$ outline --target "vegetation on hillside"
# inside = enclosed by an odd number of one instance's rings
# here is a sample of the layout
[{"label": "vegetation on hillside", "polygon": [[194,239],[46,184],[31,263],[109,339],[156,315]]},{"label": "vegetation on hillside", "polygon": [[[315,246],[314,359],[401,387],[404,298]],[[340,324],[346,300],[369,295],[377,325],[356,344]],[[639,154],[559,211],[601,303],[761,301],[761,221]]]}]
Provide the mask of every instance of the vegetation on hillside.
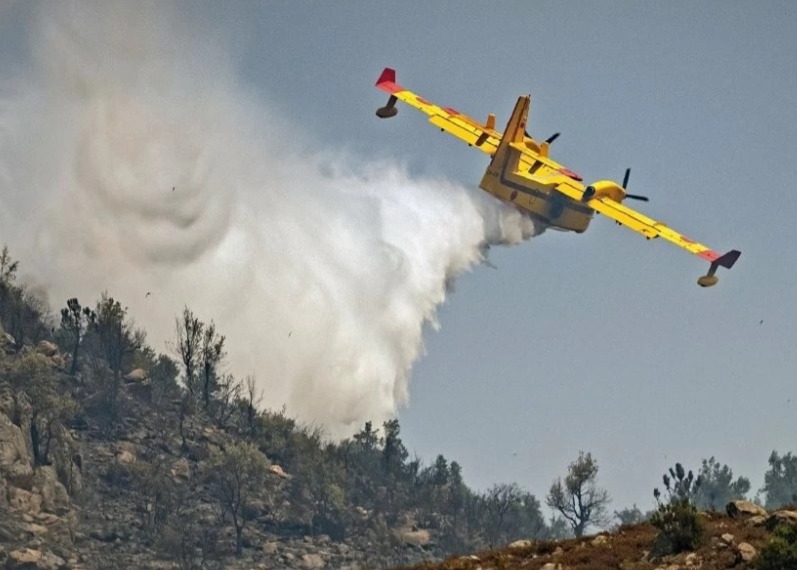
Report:
[{"label": "vegetation on hillside", "polygon": [[[667,496],[656,493],[657,511],[645,514],[635,506],[608,514],[609,493],[597,485],[598,464],[590,453],[581,452],[563,477],[553,483],[544,501],[557,515],[547,519],[537,498],[515,483],[501,483],[479,492],[466,485],[460,464],[441,455],[428,465],[410,454],[403,441],[399,421],[394,419],[377,426],[368,421],[351,438],[330,442],[319,428],[302,424],[282,410],[264,410],[254,376],[241,379],[226,372],[228,341],[212,320],[204,321],[187,306],[175,320],[175,333],[164,354],[149,346],[145,331],[137,328],[123,303],[106,292],[93,304],[70,298],[55,314],[17,278],[19,265],[5,247],[0,251],[0,410],[29,440],[35,467],[50,467],[75,500],[93,506],[88,494],[78,495],[80,471],[89,474],[78,441],[91,441],[114,452],[115,459],[96,469],[98,485],[135,510],[143,544],[186,568],[200,567],[221,556],[240,556],[253,545],[246,537],[257,530],[283,536],[328,537],[332,542],[364,544],[375,551],[392,551],[409,543],[438,555],[471,552],[523,539],[548,540],[609,528],[613,521],[632,526],[648,519],[668,539],[672,552],[697,548],[702,536],[697,510],[722,509],[729,500],[746,497],[751,483],[712,457],[704,461],[697,478],[678,465],[664,479]],[[769,508],[797,502],[797,457],[772,451],[762,493]],[[28,474],[2,473],[13,482]],[[781,550],[791,548],[790,535],[784,535]]]}]

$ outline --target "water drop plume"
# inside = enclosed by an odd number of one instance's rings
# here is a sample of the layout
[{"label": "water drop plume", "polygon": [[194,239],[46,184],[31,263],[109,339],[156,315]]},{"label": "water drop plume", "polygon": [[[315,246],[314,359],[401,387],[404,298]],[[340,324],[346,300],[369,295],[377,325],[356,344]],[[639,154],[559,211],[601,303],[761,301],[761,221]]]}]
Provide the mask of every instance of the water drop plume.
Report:
[{"label": "water drop plume", "polygon": [[228,336],[230,370],[239,375],[254,373],[270,407],[286,405],[290,413],[325,426],[331,435],[346,435],[369,419],[378,422],[393,416],[408,397],[410,370],[421,353],[424,324],[436,325],[435,310],[446,298],[448,282],[482,260],[486,244],[518,243],[536,231],[528,219],[477,190],[440,180],[416,179],[394,163],[369,163],[303,146],[295,126],[282,124],[264,100],[254,98],[236,77],[234,59],[221,34],[178,17],[163,3],[81,3],[50,4],[37,13],[29,30],[30,60],[0,85],[0,241],[7,242],[26,269],[26,278],[45,287],[54,309],[75,295],[88,304],[106,290],[123,301],[158,350],[174,335],[174,318],[186,304]]}]

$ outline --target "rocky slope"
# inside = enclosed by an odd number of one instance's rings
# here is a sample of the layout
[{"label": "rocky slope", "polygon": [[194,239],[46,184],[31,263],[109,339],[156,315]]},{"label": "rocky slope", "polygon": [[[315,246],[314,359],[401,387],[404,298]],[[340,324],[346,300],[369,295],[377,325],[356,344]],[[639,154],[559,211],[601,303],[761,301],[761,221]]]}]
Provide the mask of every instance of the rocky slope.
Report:
[{"label": "rocky slope", "polygon": [[[797,508],[768,513],[758,506],[746,501],[736,501],[728,505],[728,514],[701,512],[706,532],[702,546],[694,551],[668,555],[658,553],[657,529],[647,523],[620,528],[617,532],[571,540],[551,541],[518,541],[504,548],[465,556],[454,557],[440,563],[424,563],[410,567],[414,570],[600,570],[610,569],[631,570],[681,570],[694,569],[709,570],[735,568],[740,569],[755,568],[761,550],[772,537],[772,533],[779,525],[797,522]],[[790,570],[786,565],[782,570]]]},{"label": "rocky slope", "polygon": [[[234,533],[228,524],[223,523],[200,474],[201,461],[215,449],[223,449],[236,443],[237,436],[215,426],[199,413],[186,418],[181,430],[178,423],[180,400],[152,406],[152,386],[141,370],[126,374],[119,398],[126,412],[110,436],[93,421],[79,417],[68,430],[64,428],[53,441],[58,442],[49,465],[37,465],[31,437],[32,411],[7,385],[0,389],[0,568],[13,569],[198,568],[341,569],[380,568],[441,557],[426,532],[408,527],[387,529],[393,539],[389,549],[373,544],[371,533],[335,542],[325,535],[309,536],[304,527],[276,523],[276,514],[289,505],[253,501],[248,511],[251,521],[244,531],[242,557],[234,557]],[[80,376],[66,375],[65,357],[53,343],[43,341],[35,349],[57,373],[62,388],[89,410],[95,397]],[[292,477],[277,464],[269,466],[269,486],[275,491]],[[10,335],[0,329],[0,348],[8,359],[19,355],[21,349]],[[172,514],[168,521],[163,514],[167,507]],[[365,521],[372,514],[364,510],[361,515]]]}]

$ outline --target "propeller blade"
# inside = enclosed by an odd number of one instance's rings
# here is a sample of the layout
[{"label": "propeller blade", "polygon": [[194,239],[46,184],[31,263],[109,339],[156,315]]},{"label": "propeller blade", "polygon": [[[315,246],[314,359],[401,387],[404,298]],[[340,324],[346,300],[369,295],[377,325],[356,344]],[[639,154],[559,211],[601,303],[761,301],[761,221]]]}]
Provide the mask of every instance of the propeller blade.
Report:
[{"label": "propeller blade", "polygon": [[626,193],[625,198],[631,199],[648,202],[649,198],[645,196],[638,195],[632,194],[627,194]]},{"label": "propeller blade", "polygon": [[627,168],[625,172],[625,173],[622,185],[623,189],[626,189],[628,184],[631,169]]},{"label": "propeller blade", "polygon": [[562,133],[556,132],[545,140],[546,143],[550,144],[556,140],[561,134]]}]

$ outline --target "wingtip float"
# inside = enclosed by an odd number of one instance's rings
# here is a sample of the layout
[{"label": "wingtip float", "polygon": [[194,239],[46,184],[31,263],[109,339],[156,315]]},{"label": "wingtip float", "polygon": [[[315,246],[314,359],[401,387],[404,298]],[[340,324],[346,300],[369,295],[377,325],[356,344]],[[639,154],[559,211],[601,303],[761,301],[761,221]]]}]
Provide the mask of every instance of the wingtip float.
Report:
[{"label": "wingtip float", "polygon": [[698,285],[709,288],[718,282],[716,272],[719,267],[731,269],[742,253],[734,249],[723,255],[622,204],[625,199],[648,201],[647,197],[626,192],[630,170],[626,170],[622,185],[610,180],[601,180],[585,186],[580,175],[549,158],[549,149],[559,133],[540,141],[529,135],[526,129],[532,97],[526,95],[519,98],[503,133],[495,131],[495,116],[490,114],[483,124],[450,107],[440,107],[396,83],[395,69],[385,68],[374,85],[389,95],[388,103],[375,112],[379,118],[392,118],[399,112],[396,103],[400,100],[426,114],[433,125],[490,155],[491,161],[480,183],[480,188],[502,200],[511,203],[532,218],[559,229],[581,233],[586,230],[595,213],[600,213],[650,239],[661,238],[711,263],[707,274],[698,278]]}]

